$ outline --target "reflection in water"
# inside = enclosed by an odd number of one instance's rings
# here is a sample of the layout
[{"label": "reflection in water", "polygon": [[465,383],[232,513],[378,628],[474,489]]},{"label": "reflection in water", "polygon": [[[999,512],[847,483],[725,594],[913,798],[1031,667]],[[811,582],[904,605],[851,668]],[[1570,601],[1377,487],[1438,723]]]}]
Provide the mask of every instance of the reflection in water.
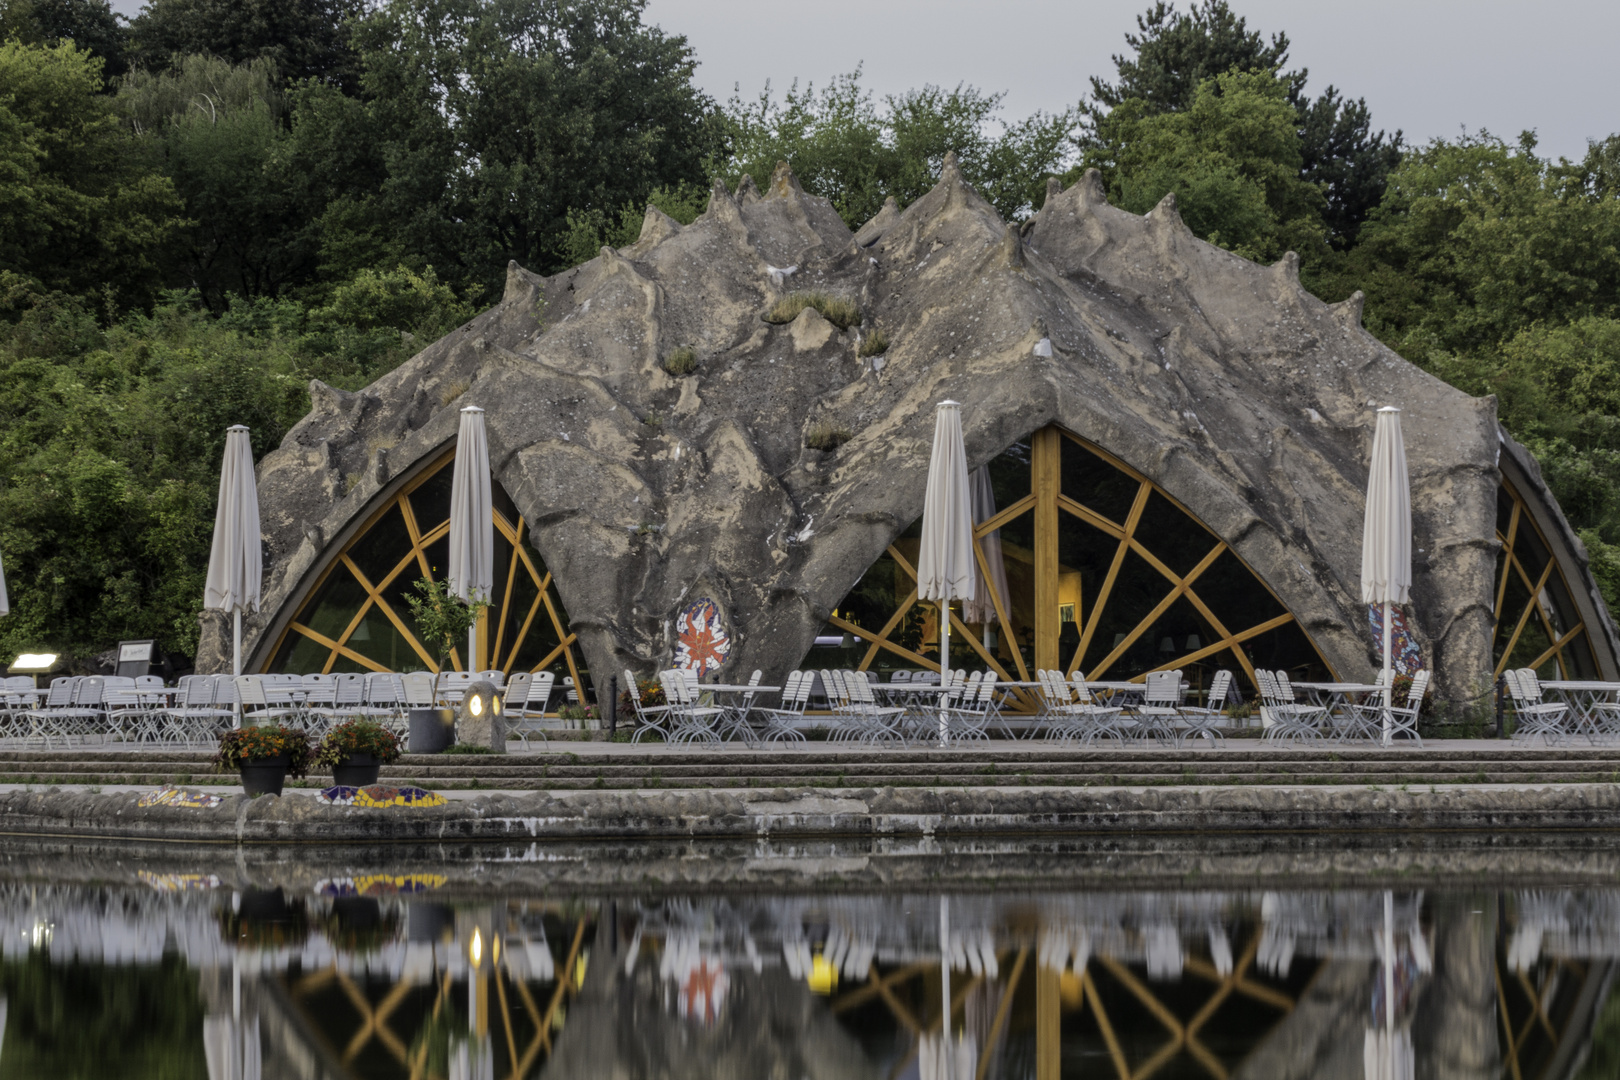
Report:
[{"label": "reflection in water", "polygon": [[256,1080],[279,1078],[777,1077],[936,1080],[1056,1080],[1061,1077],[1359,1078],[1612,1077],[1620,1053],[1620,996],[1611,992],[1620,946],[1620,892],[1565,890],[1470,895],[1413,891],[749,895],[456,898],[432,880],[326,880],[313,890],[233,888],[208,875],[145,875],[143,888],[0,884],[0,1076],[104,1075]]}]

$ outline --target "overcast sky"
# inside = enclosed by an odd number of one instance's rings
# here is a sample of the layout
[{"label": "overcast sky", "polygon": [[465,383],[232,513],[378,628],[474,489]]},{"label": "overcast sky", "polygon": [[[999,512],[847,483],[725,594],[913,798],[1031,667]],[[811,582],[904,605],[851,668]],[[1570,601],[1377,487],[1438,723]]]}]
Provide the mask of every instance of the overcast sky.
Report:
[{"label": "overcast sky", "polygon": [[[1292,41],[1291,64],[1310,69],[1309,89],[1317,94],[1330,82],[1351,97],[1366,97],[1377,127],[1403,129],[1410,141],[1455,136],[1463,125],[1513,138],[1525,127],[1539,131],[1542,154],[1579,157],[1589,138],[1620,132],[1620,3],[1615,0],[1364,0],[1354,3],[1289,0],[1232,0],[1234,9],[1265,34],[1284,30]],[[795,78],[818,83],[863,63],[866,84],[880,95],[930,83],[1006,91],[1007,116],[1062,108],[1082,99],[1091,75],[1113,76],[1111,58],[1150,0],[819,0],[812,4],[758,0],[649,0],[648,20],[689,38],[701,63],[697,80],[718,101],[729,97],[735,84],[751,96],[769,79],[783,89]],[[140,0],[114,0],[115,9],[133,14]]]}]

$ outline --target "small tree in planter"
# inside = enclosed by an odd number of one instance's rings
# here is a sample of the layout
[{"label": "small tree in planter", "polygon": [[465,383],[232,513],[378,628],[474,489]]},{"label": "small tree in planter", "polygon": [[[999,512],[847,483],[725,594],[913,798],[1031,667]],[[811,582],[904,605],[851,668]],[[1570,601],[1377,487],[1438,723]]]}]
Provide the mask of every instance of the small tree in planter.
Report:
[{"label": "small tree in planter", "polygon": [[323,737],[314,759],[316,767],[332,769],[336,785],[358,787],[374,784],[378,781],[381,766],[395,763],[401,755],[400,741],[397,735],[375,720],[367,718],[354,718],[337,725]]},{"label": "small tree in planter", "polygon": [[473,592],[471,601],[463,602],[451,595],[443,582],[424,578],[416,581],[413,586],[422,596],[405,595],[405,599],[425,647],[435,652],[437,668],[441,671],[446,669],[452,651],[458,643],[466,641],[468,632],[476,623],[480,613],[489,605],[488,600]]},{"label": "small tree in planter", "polygon": [[216,771],[224,772],[235,769],[240,772],[244,789],[249,795],[280,794],[288,774],[296,778],[306,775],[313,751],[304,730],[280,725],[262,725],[226,731],[222,736],[214,760]]}]

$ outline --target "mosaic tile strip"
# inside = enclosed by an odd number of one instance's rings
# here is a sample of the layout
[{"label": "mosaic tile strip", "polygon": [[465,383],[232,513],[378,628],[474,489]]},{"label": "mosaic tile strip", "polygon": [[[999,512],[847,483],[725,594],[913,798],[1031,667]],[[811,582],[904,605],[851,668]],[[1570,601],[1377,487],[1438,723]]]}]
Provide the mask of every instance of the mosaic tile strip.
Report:
[{"label": "mosaic tile strip", "polygon": [[432,807],[445,805],[447,800],[442,796],[421,788],[374,785],[366,787],[336,786],[323,789],[316,799],[325,805],[366,807],[371,808],[404,807]]},{"label": "mosaic tile strip", "polygon": [[138,878],[159,892],[177,892],[209,890],[219,887],[221,880],[214,874],[186,874],[156,873],[143,870],[137,872]]},{"label": "mosaic tile strip", "polygon": [[223,800],[222,796],[200,791],[195,791],[166,784],[163,788],[142,795],[138,801],[138,806],[145,807],[164,805],[187,808],[210,809],[219,806]]},{"label": "mosaic tile strip", "polygon": [[448,881],[447,876],[435,874],[413,874],[397,875],[376,874],[334,879],[324,879],[317,884],[315,890],[318,895],[333,897],[389,895],[426,892],[443,887]]}]

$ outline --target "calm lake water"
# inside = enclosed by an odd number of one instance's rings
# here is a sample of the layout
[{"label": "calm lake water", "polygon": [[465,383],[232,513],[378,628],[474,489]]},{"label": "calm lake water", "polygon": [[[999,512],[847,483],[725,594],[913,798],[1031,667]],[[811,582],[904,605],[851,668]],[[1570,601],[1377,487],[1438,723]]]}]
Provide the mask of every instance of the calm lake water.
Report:
[{"label": "calm lake water", "polygon": [[[1620,1076],[1620,888],[1563,881],[1356,887],[1356,883],[1291,888],[1268,862],[1263,887],[1230,872],[1211,885],[1143,888],[964,882],[972,856],[957,854],[931,889],[926,863],[892,884],[850,877],[848,851],[771,852],[804,871],[786,883],[760,851],[738,853],[728,872],[681,885],[625,884],[626,865],[673,867],[706,854],[596,849],[605,872],[537,848],[496,857],[463,851],[408,858],[291,851],[276,855],[94,852],[11,843],[0,849],[0,1078],[130,1078],[717,1078],[721,1080],[1167,1078],[1612,1078]],[[1170,856],[1134,853],[1131,874]],[[1320,848],[1294,856],[1320,868]]]}]

